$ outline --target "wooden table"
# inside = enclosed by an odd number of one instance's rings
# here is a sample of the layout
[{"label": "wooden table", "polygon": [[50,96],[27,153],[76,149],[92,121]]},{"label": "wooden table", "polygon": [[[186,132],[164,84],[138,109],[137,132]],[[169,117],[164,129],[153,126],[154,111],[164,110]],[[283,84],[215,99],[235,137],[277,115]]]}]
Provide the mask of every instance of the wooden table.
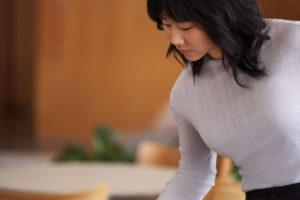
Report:
[{"label": "wooden table", "polygon": [[35,192],[60,193],[65,193],[78,191],[90,188],[105,182],[108,186],[111,199],[133,199],[154,199],[163,189],[166,183],[175,173],[175,169],[169,168],[154,167],[133,165],[131,164],[115,164],[111,163],[107,164],[103,163],[78,163],[60,164],[50,163],[40,165],[36,164],[27,166],[13,167],[8,167],[0,168],[0,189],[3,190],[28,191]]}]

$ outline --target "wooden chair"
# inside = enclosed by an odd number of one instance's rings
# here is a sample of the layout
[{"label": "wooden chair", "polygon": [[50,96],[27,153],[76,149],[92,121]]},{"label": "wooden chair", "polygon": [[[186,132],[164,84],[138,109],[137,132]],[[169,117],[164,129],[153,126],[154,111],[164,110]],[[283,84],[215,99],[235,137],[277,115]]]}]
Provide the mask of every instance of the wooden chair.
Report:
[{"label": "wooden chair", "polygon": [[233,164],[232,160],[228,158],[218,155],[217,158],[217,162],[216,167],[217,169],[216,180],[224,182],[232,182],[233,180],[233,176],[231,175]]},{"label": "wooden chair", "polygon": [[173,167],[177,168],[179,164],[180,156],[178,149],[174,147],[174,148],[151,142],[142,142],[138,145],[137,150],[137,154],[136,161],[137,159],[137,164],[144,165],[149,165],[164,166]]},{"label": "wooden chair", "polygon": [[216,180],[215,186],[212,188],[207,196],[208,197],[207,200],[245,200],[245,195],[241,190],[241,182],[225,182]]},{"label": "wooden chair", "polygon": [[94,188],[79,192],[74,193],[62,194],[45,193],[29,192],[12,191],[4,190],[0,190],[0,200],[108,200],[108,189],[106,185],[102,184]]},{"label": "wooden chair", "polygon": [[243,200],[245,199],[245,195],[241,190],[241,182],[236,182],[233,177],[231,170],[232,172],[233,163],[231,159],[224,157],[218,155],[217,162],[217,169],[218,171],[216,176],[215,185],[211,190],[207,196],[207,200]]}]

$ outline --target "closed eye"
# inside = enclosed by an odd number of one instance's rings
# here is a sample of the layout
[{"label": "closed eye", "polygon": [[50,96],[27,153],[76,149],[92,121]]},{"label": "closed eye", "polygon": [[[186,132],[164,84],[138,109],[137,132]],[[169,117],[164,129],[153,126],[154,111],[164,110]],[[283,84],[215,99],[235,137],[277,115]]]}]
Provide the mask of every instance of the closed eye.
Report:
[{"label": "closed eye", "polygon": [[162,24],[162,26],[168,27],[172,27],[171,26],[170,24]]},{"label": "closed eye", "polygon": [[182,28],[183,32],[184,31],[190,30],[193,26],[186,28]]}]

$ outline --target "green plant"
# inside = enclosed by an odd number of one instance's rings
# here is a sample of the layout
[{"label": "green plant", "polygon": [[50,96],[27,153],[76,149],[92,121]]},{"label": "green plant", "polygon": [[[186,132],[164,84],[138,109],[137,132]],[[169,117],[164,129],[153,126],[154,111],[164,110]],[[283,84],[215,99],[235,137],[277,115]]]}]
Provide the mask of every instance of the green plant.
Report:
[{"label": "green plant", "polygon": [[242,177],[239,172],[240,167],[239,167],[235,165],[234,165],[232,169],[232,174],[233,174],[236,181],[241,181],[242,179]]},{"label": "green plant", "polygon": [[61,152],[56,158],[57,161],[86,161],[91,159],[84,149],[78,146],[71,144],[70,144],[63,148],[62,154]]},{"label": "green plant", "polygon": [[93,148],[95,152],[94,157],[95,160],[110,161],[116,161],[133,162],[134,160],[134,156],[127,152],[125,148],[120,144],[119,139],[119,134],[110,128],[102,125],[103,126],[97,126],[94,135],[93,144]]},{"label": "green plant", "polygon": [[94,135],[92,141],[92,146],[93,152],[89,154],[81,147],[77,145],[72,144],[66,146],[63,150],[55,159],[60,162],[69,161],[106,161],[129,162],[134,162],[134,155],[129,153],[122,145],[119,141],[119,134],[112,129],[104,125],[97,125],[95,129]]}]

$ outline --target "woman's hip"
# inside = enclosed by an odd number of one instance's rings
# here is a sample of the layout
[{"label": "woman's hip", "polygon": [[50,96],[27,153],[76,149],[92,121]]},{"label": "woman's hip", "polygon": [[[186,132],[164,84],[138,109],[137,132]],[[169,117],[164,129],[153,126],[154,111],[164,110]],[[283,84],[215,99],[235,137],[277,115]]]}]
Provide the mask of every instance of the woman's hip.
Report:
[{"label": "woman's hip", "polygon": [[300,200],[300,183],[296,183],[296,184],[287,185],[285,186],[275,187],[263,189],[254,190],[246,192],[246,200]]}]

